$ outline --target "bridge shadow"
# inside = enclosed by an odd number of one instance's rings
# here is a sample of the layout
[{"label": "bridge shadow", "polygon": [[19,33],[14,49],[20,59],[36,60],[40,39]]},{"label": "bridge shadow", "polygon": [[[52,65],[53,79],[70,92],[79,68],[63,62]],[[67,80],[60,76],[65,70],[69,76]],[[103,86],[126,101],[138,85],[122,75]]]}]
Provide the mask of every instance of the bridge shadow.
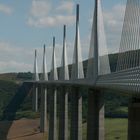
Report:
[{"label": "bridge shadow", "polygon": [[2,121],[0,123],[0,140],[7,140],[7,136],[10,128],[12,124],[15,119],[17,110],[20,108],[20,104],[21,105],[28,94],[32,87],[32,84],[29,84],[23,83],[19,88],[15,95],[9,103],[3,112]]}]

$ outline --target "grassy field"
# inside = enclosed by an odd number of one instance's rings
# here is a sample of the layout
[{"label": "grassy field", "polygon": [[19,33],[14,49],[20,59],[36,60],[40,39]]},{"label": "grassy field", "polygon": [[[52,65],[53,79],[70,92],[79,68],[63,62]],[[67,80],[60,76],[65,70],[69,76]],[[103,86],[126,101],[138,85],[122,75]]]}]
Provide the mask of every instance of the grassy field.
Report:
[{"label": "grassy field", "polygon": [[[105,140],[127,140],[127,129],[128,125],[127,124],[128,120],[126,119],[105,119]],[[83,134],[83,140],[86,140],[86,124],[83,125],[83,131],[84,129]]]},{"label": "grassy field", "polygon": [[105,124],[106,131],[105,132],[105,139],[108,140],[127,140],[127,135],[128,121],[127,119],[106,119]]}]

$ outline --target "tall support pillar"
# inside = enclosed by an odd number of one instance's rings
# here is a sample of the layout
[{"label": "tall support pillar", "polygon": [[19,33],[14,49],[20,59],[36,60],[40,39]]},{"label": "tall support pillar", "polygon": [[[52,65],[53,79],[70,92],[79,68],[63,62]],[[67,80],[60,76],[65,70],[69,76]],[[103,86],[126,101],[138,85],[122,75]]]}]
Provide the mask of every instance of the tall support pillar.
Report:
[{"label": "tall support pillar", "polygon": [[42,85],[41,88],[41,110],[40,125],[40,132],[47,132],[48,128],[47,130],[47,88],[46,87]]},{"label": "tall support pillar", "polygon": [[38,112],[38,88],[37,84],[34,84],[33,87],[32,100],[32,107],[33,111]]},{"label": "tall support pillar", "polygon": [[68,93],[66,88],[64,87],[63,86],[60,90],[60,94],[59,103],[60,101],[59,106],[60,104],[59,109],[59,140],[68,140],[68,135],[69,137],[68,130]]},{"label": "tall support pillar", "polygon": [[[41,85],[41,110],[40,125],[40,132],[46,132],[47,130],[47,89],[45,85]],[[41,78],[43,81],[47,81],[48,79],[47,71],[46,58],[46,48],[44,44],[43,59],[43,72]]]},{"label": "tall support pillar", "polygon": [[48,138],[49,136],[48,140],[57,140],[58,136],[57,131],[57,89],[52,87],[53,88],[49,90],[51,90],[50,93],[50,98],[49,107],[50,105],[49,110],[49,134]]},{"label": "tall support pillar", "polygon": [[71,98],[71,125],[70,136],[70,140],[82,140],[82,97],[79,91],[79,88],[76,87],[72,89]]},{"label": "tall support pillar", "polygon": [[129,107],[128,111],[129,109],[128,118],[128,140],[139,140],[140,138],[140,97],[135,97],[137,98],[132,98],[130,102],[129,103]]},{"label": "tall support pillar", "polygon": [[103,94],[99,93],[101,92],[90,90],[88,96],[88,113],[87,120],[88,118],[87,127],[87,140],[104,140],[104,103]]},{"label": "tall support pillar", "polygon": [[[38,110],[38,86],[35,82],[33,86],[33,91],[32,96],[33,94],[32,99],[32,105],[33,111],[37,112]],[[37,62],[37,50],[35,50],[35,55],[34,66],[33,79],[35,81],[39,81],[38,67]]]},{"label": "tall support pillar", "polygon": [[[67,91],[68,89],[64,86],[65,87],[60,87],[60,93],[59,98],[60,96],[59,100],[60,104],[59,102],[59,140],[68,140],[68,135],[69,137],[68,132],[68,91]],[[64,25],[63,32],[63,48],[61,64],[59,79],[62,80],[69,80],[69,73],[67,61],[66,43],[66,25]]]}]

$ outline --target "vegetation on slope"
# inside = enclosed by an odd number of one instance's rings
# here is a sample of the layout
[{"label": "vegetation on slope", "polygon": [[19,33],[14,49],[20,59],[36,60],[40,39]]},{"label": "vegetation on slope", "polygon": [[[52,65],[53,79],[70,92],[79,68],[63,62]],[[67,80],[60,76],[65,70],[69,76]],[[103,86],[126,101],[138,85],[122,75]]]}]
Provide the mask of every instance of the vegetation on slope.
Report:
[{"label": "vegetation on slope", "polygon": [[[21,85],[19,81],[21,81],[31,79],[32,75],[29,71],[28,73],[25,73],[9,74],[0,75],[0,113],[0,119],[2,116],[2,114],[5,108],[8,104],[17,91],[18,89]],[[105,113],[107,117],[127,117],[128,111],[127,107],[128,105],[128,98],[130,97],[119,95],[118,93],[116,94],[112,93],[109,91],[104,95],[105,101]],[[31,94],[28,94],[24,101],[21,105],[20,108],[16,114],[16,119],[23,118],[21,117],[32,118],[37,117],[40,115],[33,112],[32,111],[32,105]],[[83,98],[83,117],[85,120],[87,113],[87,93],[86,89],[84,90],[82,90]],[[8,77],[8,78],[5,77],[9,76]]]},{"label": "vegetation on slope", "polygon": [[[26,79],[28,79],[33,75],[30,73],[10,73],[6,74],[0,74],[0,119],[5,119],[3,118],[5,114],[4,114],[7,109],[8,106],[8,108],[10,107],[12,111],[12,105],[14,109],[15,107],[16,109],[15,105],[10,104],[11,101],[17,96],[18,99],[15,99],[17,100],[12,102],[16,103],[20,102],[19,99],[19,97],[15,94],[18,94],[20,96],[24,96],[23,93],[17,93],[20,88],[22,81]],[[22,117],[31,118],[35,118],[39,116],[38,113],[36,113],[32,112],[31,104],[32,104],[31,98],[31,94],[29,94],[24,100],[21,104],[15,115],[15,119],[24,118]]]},{"label": "vegetation on slope", "polygon": [[0,119],[2,116],[2,114],[4,110],[12,98],[15,94],[19,85],[18,86],[15,82],[6,80],[0,80]]}]

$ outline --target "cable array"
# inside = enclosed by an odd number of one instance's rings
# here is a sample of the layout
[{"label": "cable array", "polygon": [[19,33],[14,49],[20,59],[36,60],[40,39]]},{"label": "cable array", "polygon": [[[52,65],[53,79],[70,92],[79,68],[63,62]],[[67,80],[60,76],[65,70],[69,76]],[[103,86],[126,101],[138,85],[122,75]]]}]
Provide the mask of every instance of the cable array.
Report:
[{"label": "cable array", "polygon": [[140,31],[140,15],[139,17],[140,9],[140,0],[127,0],[126,8],[125,13],[124,21],[123,26],[121,38],[120,47],[118,55],[118,60],[117,64],[116,71],[126,70],[127,69],[136,67],[140,66]]}]

